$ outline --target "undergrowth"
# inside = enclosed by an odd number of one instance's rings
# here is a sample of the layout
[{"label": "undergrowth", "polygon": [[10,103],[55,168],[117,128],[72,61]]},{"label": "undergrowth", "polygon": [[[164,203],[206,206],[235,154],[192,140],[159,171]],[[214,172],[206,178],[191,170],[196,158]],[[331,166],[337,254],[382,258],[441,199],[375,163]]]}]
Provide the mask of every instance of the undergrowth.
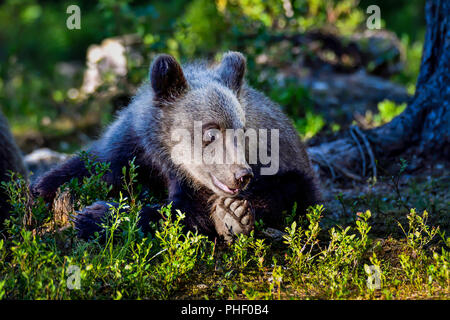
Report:
[{"label": "undergrowth", "polygon": [[[77,239],[73,227],[58,228],[41,199],[32,203],[25,180],[13,175],[11,182],[2,184],[10,196],[13,209],[12,215],[4,225],[4,239],[0,240],[0,299],[164,299],[177,298],[212,299],[367,299],[448,298],[450,285],[449,268],[449,254],[450,239],[437,227],[427,225],[428,213],[411,209],[406,217],[407,224],[397,226],[405,236],[401,239],[377,238],[371,235],[371,211],[357,212],[354,223],[323,229],[321,222],[326,211],[323,205],[308,208],[307,215],[300,220],[295,216],[296,206],[287,220],[281,241],[266,237],[262,222],[249,236],[239,235],[230,246],[214,242],[199,233],[188,232],[183,228],[184,213],[172,209],[170,204],[160,208],[161,222],[152,225],[152,232],[144,235],[138,227],[138,212],[146,203],[140,195],[142,189],[136,185],[137,169],[133,161],[123,171],[123,191],[116,200],[118,207],[111,207],[109,220],[104,223],[106,233],[89,242]],[[73,181],[66,186],[77,196],[78,202],[74,205],[81,207],[106,195],[109,189],[100,179],[108,169],[107,165],[86,160],[89,170],[97,174],[81,182]]]}]

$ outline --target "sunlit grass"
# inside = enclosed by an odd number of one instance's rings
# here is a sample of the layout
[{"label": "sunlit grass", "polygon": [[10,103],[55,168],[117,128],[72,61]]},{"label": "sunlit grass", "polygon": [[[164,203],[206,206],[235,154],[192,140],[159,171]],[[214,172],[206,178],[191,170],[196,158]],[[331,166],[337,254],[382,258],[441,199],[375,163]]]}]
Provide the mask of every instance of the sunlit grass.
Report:
[{"label": "sunlit grass", "polygon": [[[275,241],[263,236],[263,226],[259,223],[249,236],[239,235],[231,245],[220,245],[197,233],[187,232],[183,228],[184,213],[171,211],[171,206],[161,207],[161,223],[152,225],[153,231],[145,236],[137,226],[137,213],[144,204],[138,199],[139,189],[134,184],[137,178],[136,167],[131,161],[129,170],[123,170],[124,191],[117,200],[118,208],[111,207],[111,218],[104,223],[105,234],[99,235],[97,239],[87,242],[76,239],[73,229],[69,228],[59,231],[53,226],[55,222],[43,203],[39,202],[30,208],[25,182],[19,179],[3,185],[11,196],[14,214],[6,224],[7,240],[0,240],[0,299],[133,299],[140,298],[163,299],[167,298],[226,299],[370,299],[448,298],[450,293],[449,252],[450,239],[438,227],[430,226],[427,211],[409,210],[401,223],[394,221],[390,222],[403,236],[398,239],[391,238],[388,231],[383,238],[372,234],[373,214],[371,210],[353,212],[352,222],[344,224],[335,223],[331,228],[322,223],[326,211],[324,206],[311,207],[303,218],[297,216],[295,207],[290,215],[286,216],[286,226],[282,241]],[[91,171],[99,173],[80,183],[73,182],[68,185],[77,195],[78,205],[101,198],[107,199],[105,186],[101,179],[102,173],[108,170],[108,165],[91,162],[87,159]],[[67,273],[70,266],[79,268],[80,289],[69,290],[68,283],[74,279]],[[126,213],[119,213],[123,207],[128,209]]]}]

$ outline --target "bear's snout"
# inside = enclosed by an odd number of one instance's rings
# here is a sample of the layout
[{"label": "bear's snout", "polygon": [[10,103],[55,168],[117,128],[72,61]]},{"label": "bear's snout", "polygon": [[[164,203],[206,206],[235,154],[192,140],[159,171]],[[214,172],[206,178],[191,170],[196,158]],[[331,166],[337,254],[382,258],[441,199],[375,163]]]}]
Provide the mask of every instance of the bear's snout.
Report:
[{"label": "bear's snout", "polygon": [[239,189],[242,189],[247,186],[250,181],[253,177],[254,176],[251,168],[250,167],[246,167],[244,168],[240,168],[236,171],[234,175],[236,180],[236,183],[239,187]]}]

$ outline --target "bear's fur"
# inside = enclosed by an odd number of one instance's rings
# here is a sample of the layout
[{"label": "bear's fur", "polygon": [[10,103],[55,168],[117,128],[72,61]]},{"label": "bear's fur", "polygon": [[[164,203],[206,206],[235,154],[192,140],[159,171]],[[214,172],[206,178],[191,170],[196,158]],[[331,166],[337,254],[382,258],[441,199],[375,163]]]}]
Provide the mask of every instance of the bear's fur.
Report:
[{"label": "bear's fur", "polygon": [[[0,111],[0,183],[10,181],[10,172],[19,173],[26,179],[27,173],[20,151],[14,140],[7,122],[5,118]],[[8,196],[2,186],[0,184],[0,230],[2,230],[4,220],[9,216],[10,206],[8,203]]]},{"label": "bear's fur", "polygon": [[[117,118],[107,129],[101,138],[87,150],[100,161],[111,162],[111,171],[105,178],[116,190],[120,189],[122,169],[133,158],[138,166],[139,182],[153,190],[168,189],[168,201],[173,202],[173,207],[186,213],[185,225],[190,229],[194,229],[211,236],[219,235],[230,241],[233,234],[250,232],[256,219],[262,219],[267,226],[280,226],[283,211],[290,211],[295,201],[298,205],[298,212],[303,214],[307,207],[317,202],[318,189],[307,153],[289,119],[282,113],[281,108],[259,92],[247,85],[244,80],[246,65],[245,57],[236,51],[225,54],[220,64],[211,66],[201,62],[180,66],[174,58],[168,55],[161,55],[154,59],[150,72],[150,82],[142,86],[128,107],[120,112]],[[195,132],[194,121],[202,121],[203,151],[217,139],[224,142],[226,129],[258,130],[263,129],[279,129],[279,171],[273,175],[261,175],[262,162],[247,164],[248,150],[240,153],[237,142],[225,144],[224,153],[232,159],[231,163],[219,164],[193,163],[187,164],[175,156],[174,149],[191,150],[192,142],[173,141],[173,135],[176,129],[184,129],[190,133]],[[73,178],[85,176],[88,172],[79,157],[75,156],[38,179],[32,187],[33,194],[43,197],[50,204],[59,186]],[[107,203],[99,202],[85,209],[78,216],[76,225],[80,237],[87,238],[100,229],[98,225],[108,208]],[[154,207],[145,207],[141,213],[141,229],[148,230],[148,222],[157,220],[159,216]],[[273,147],[271,139],[268,148],[270,154]]]}]

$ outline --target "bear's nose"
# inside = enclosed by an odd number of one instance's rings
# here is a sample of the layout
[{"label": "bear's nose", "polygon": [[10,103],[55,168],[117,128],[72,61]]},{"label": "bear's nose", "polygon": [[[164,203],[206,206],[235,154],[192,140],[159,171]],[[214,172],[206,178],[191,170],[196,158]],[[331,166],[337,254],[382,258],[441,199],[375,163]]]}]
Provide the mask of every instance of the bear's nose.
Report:
[{"label": "bear's nose", "polygon": [[235,178],[238,182],[241,187],[246,186],[253,177],[254,176],[251,168],[240,168],[242,169],[238,169],[235,174]]}]

